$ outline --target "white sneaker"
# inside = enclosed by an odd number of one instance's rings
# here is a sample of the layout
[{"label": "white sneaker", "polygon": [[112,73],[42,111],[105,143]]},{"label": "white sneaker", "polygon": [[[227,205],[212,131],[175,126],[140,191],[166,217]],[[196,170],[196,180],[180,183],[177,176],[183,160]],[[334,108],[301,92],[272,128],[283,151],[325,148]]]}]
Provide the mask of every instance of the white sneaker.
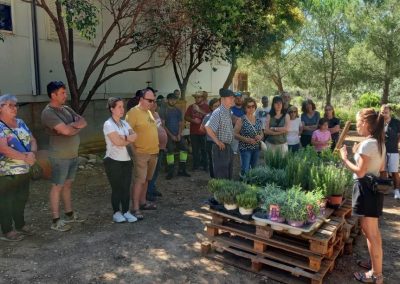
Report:
[{"label": "white sneaker", "polygon": [[117,223],[122,223],[127,221],[127,220],[122,214],[119,210],[118,212],[114,213],[113,217],[113,221]]},{"label": "white sneaker", "polygon": [[134,216],[128,211],[127,212],[123,214],[123,217],[130,223],[136,222],[138,219]]},{"label": "white sneaker", "polygon": [[400,199],[400,193],[399,189],[395,189],[394,192],[394,198],[396,199]]}]

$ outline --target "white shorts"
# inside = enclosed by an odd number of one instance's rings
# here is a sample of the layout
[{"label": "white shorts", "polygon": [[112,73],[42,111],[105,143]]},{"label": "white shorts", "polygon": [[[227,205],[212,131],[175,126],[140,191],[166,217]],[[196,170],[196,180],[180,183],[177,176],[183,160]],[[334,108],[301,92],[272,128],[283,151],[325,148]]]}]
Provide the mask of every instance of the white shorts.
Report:
[{"label": "white shorts", "polygon": [[398,170],[399,166],[399,153],[387,153],[386,156],[385,171],[389,172],[390,173],[396,173],[400,170]]}]

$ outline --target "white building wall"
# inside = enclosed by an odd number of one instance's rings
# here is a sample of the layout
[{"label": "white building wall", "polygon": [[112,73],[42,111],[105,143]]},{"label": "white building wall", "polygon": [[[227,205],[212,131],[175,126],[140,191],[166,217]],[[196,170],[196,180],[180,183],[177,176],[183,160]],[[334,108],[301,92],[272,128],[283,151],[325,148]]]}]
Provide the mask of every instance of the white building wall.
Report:
[{"label": "white building wall", "polygon": [[[37,8],[39,45],[39,52],[41,87],[41,96],[33,96],[34,86],[31,10],[30,4],[15,0],[11,0],[13,10],[14,34],[5,34],[5,43],[0,42],[0,93],[12,93],[18,96],[20,102],[40,102],[49,100],[46,94],[46,85],[49,81],[56,80],[67,82],[62,64],[60,48],[56,39],[49,39],[50,31],[49,19],[42,9]],[[151,81],[154,88],[159,90],[159,94],[166,94],[178,88],[171,64],[167,64],[164,68],[139,72],[128,72],[113,78],[100,87],[95,95],[95,99],[104,99],[110,96],[130,97],[137,89],[141,89],[147,86],[146,82]],[[229,71],[229,64],[213,64],[219,71],[213,72],[210,64],[206,63],[200,66],[201,72],[194,72],[188,85],[187,98],[196,91],[203,90],[210,92],[210,95],[218,95],[218,89],[222,86]],[[95,50],[93,43],[81,42],[75,43],[75,65],[79,82]],[[146,57],[142,54],[132,58],[130,62],[123,63],[116,68],[122,68],[132,66],[134,62],[143,61]],[[105,26],[97,28],[98,38],[94,40],[94,46],[101,36]],[[118,56],[123,56],[128,50],[119,52]],[[99,20],[102,24],[108,20],[104,18]],[[88,83],[88,87],[92,85],[93,80]]]}]

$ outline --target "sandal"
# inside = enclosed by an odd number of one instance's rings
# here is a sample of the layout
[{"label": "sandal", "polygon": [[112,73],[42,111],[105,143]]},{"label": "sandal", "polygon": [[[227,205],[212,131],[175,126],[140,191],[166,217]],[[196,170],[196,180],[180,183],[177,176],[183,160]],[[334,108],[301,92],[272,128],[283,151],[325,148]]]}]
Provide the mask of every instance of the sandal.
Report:
[{"label": "sandal", "polygon": [[24,236],[19,234],[16,231],[12,231],[8,233],[1,237],[0,238],[1,240],[11,242],[16,242],[20,241],[24,239]]},{"label": "sandal", "polygon": [[132,210],[131,213],[133,216],[137,218],[138,221],[139,219],[139,221],[144,219],[144,217],[140,210]]},{"label": "sandal", "polygon": [[356,272],[353,274],[356,280],[357,280],[363,283],[374,283],[379,284],[383,283],[383,275],[381,274],[377,275],[373,275],[371,269],[370,271],[364,272]]},{"label": "sandal", "polygon": [[357,265],[363,268],[370,270],[372,269],[371,261],[369,260],[357,260]]},{"label": "sandal", "polygon": [[147,202],[144,204],[140,205],[140,210],[156,210],[157,208],[156,204],[148,202]]}]

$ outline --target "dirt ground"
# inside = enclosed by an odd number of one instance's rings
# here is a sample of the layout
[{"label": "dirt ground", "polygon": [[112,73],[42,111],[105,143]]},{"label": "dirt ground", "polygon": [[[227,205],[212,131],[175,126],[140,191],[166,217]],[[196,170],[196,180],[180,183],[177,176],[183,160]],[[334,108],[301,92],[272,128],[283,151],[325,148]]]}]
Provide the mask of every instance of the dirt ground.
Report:
[{"label": "dirt ground", "polygon": [[[79,170],[73,193],[73,202],[75,209],[88,220],[81,224],[74,224],[72,231],[61,233],[50,230],[51,219],[48,204],[49,181],[36,181],[32,183],[31,195],[26,210],[26,221],[33,226],[36,235],[18,243],[0,242],[0,283],[277,283],[269,279],[202,257],[200,253],[200,244],[204,237],[204,227],[203,222],[210,218],[199,208],[209,195],[206,186],[208,179],[207,173],[200,171],[192,172],[192,178],[175,178],[170,181],[165,180],[163,172],[158,182],[158,187],[164,196],[158,200],[158,211],[146,211],[145,220],[131,224],[116,224],[112,222],[109,186],[102,165],[97,165],[92,169]],[[383,235],[385,283],[400,283],[400,202],[396,202],[390,194],[385,199],[384,215],[381,219],[381,230]],[[326,283],[357,283],[352,277],[352,272],[359,270],[355,260],[368,256],[365,239],[359,235],[353,255],[344,255],[338,260],[336,268],[326,279]]]}]

